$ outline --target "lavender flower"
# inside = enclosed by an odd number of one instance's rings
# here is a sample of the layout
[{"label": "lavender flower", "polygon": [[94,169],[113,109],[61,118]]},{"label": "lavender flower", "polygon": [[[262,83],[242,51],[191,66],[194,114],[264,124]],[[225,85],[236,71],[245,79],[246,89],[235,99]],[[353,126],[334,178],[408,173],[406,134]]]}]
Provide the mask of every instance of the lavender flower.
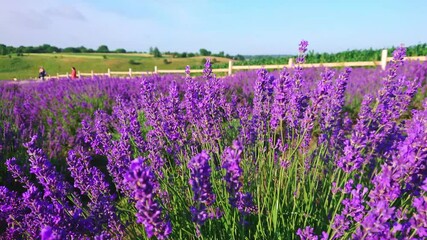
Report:
[{"label": "lavender flower", "polygon": [[374,100],[369,96],[365,96],[359,116],[359,119],[354,128],[350,141],[346,141],[344,149],[344,155],[337,163],[344,171],[349,172],[359,169],[369,163],[375,164],[372,160],[381,155],[388,156],[392,155],[397,151],[396,147],[398,142],[404,138],[402,130],[397,121],[403,114],[407,108],[418,87],[416,82],[407,82],[403,79],[395,80],[396,75],[395,72],[403,59],[404,53],[404,49],[398,48],[395,53],[394,63],[391,67],[394,71],[389,71],[387,78],[385,79],[383,88],[379,90],[377,100],[373,108],[369,107]]},{"label": "lavender flower", "polygon": [[211,78],[215,76],[212,76],[212,68],[210,58],[206,58],[206,61],[204,65],[203,76],[205,79],[209,79]]},{"label": "lavender flower", "polygon": [[188,64],[185,69],[185,71],[187,75],[187,78],[190,74],[190,67]]},{"label": "lavender flower", "polygon": [[367,188],[362,186],[361,184],[357,184],[355,189],[353,186],[353,181],[351,178],[345,185],[343,192],[351,195],[342,201],[344,207],[341,213],[334,216],[334,219],[331,227],[335,231],[331,238],[336,239],[340,238],[349,230],[350,226],[356,222],[360,222],[363,218],[365,214],[365,208],[364,204],[365,202],[364,198],[368,190]]},{"label": "lavender flower", "polygon": [[192,189],[193,193],[193,200],[196,205],[191,207],[191,211],[193,219],[198,225],[202,225],[208,218],[213,218],[208,213],[207,208],[211,206],[215,201],[216,197],[212,191],[212,187],[210,181],[211,169],[209,163],[209,156],[204,150],[199,154],[198,154],[191,159],[188,164],[188,168],[190,171],[190,176],[189,183]]},{"label": "lavender flower", "polygon": [[[323,110],[321,114],[320,121],[319,123],[322,131],[322,136],[321,134],[319,142],[326,141],[331,141],[331,146],[337,146],[344,140],[339,138],[340,133],[343,129],[344,119],[343,121],[342,113],[345,102],[345,92],[348,82],[350,74],[352,70],[351,68],[346,68],[344,72],[340,74],[336,82],[332,92],[328,95],[326,100],[323,105]],[[335,150],[339,150],[339,148],[335,148]]]},{"label": "lavender flower", "polygon": [[241,193],[243,185],[241,181],[241,177],[243,172],[240,166],[242,150],[244,149],[239,141],[235,140],[233,144],[232,148],[228,147],[224,150],[223,157],[223,161],[222,168],[226,169],[226,174],[224,178],[227,184],[227,190],[230,195],[229,200],[231,206],[238,209],[242,213],[252,213],[256,212],[256,206],[254,206],[251,194],[246,192],[245,194]]},{"label": "lavender flower", "polygon": [[301,124],[301,134],[303,141],[302,146],[306,148],[309,146],[311,139],[312,134],[311,132],[314,126],[315,121],[320,112],[326,110],[322,108],[323,103],[328,96],[331,95],[332,86],[331,85],[331,81],[335,73],[330,70],[326,70],[321,74],[322,78],[318,85],[316,92],[311,100],[312,104],[308,106],[306,110],[303,114],[303,118]]},{"label": "lavender flower", "polygon": [[167,216],[162,216],[162,208],[159,202],[156,198],[157,186],[156,179],[150,168],[144,166],[144,160],[141,158],[137,158],[131,162],[130,168],[125,177],[127,183],[133,191],[133,197],[136,201],[135,207],[139,210],[136,214],[137,218],[137,222],[143,224],[148,238],[154,236],[158,239],[164,239],[168,237],[172,230],[171,224]]},{"label": "lavender flower", "polygon": [[109,185],[106,181],[103,173],[96,168],[89,165],[91,159],[83,149],[78,149],[79,158],[74,150],[69,151],[67,161],[71,175],[74,179],[74,186],[80,190],[82,194],[87,194],[90,200],[89,207],[91,215],[90,218],[94,226],[91,231],[95,234],[102,234],[103,232],[104,225],[108,226],[111,233],[113,233],[116,237],[121,238],[124,233],[123,227],[116,213],[116,210],[114,206],[114,196],[110,194]]},{"label": "lavender flower", "polygon": [[287,110],[289,103],[289,96],[292,94],[290,90],[292,86],[292,82],[293,80],[290,75],[289,71],[285,67],[280,74],[279,78],[276,79],[274,83],[274,100],[271,109],[272,114],[271,118],[270,125],[272,129],[277,129],[282,121],[285,120],[285,113]]},{"label": "lavender flower", "polygon": [[422,186],[420,188],[422,189],[421,194],[422,192],[422,196],[416,197],[413,200],[412,205],[415,209],[415,213],[414,214],[409,221],[411,227],[413,231],[413,235],[417,236],[421,238],[426,238],[427,236],[427,182],[427,176],[424,181]]},{"label": "lavender flower", "polygon": [[50,226],[46,226],[44,227],[43,227],[40,234],[41,240],[53,240],[60,239]]},{"label": "lavender flower", "polygon": [[36,175],[37,179],[44,188],[44,197],[50,197],[54,201],[62,202],[62,203],[66,202],[66,195],[71,189],[68,183],[64,181],[63,177],[57,173],[54,167],[47,158],[41,149],[35,146],[35,141],[37,140],[37,136],[33,136],[30,142],[29,142],[24,145],[27,149],[27,151],[30,156],[29,161],[31,164],[30,172]]},{"label": "lavender flower", "polygon": [[[369,194],[370,199],[369,204],[370,208],[365,215],[360,228],[357,229],[355,236],[367,236],[388,238],[392,237],[391,233],[401,232],[405,234],[404,228],[399,221],[398,213],[396,208],[392,206],[395,201],[400,198],[405,198],[404,193],[411,193],[415,195],[420,191],[421,181],[427,174],[423,174],[427,157],[426,139],[427,133],[426,131],[427,127],[427,110],[422,111],[414,111],[413,117],[408,123],[407,138],[400,144],[398,153],[389,161],[384,163],[381,167],[381,171],[372,179],[373,187]],[[422,213],[423,209],[419,209],[418,213]],[[423,198],[417,200],[414,198],[414,203],[419,200]],[[384,234],[389,232],[389,236]],[[421,207],[417,204],[416,208]]]},{"label": "lavender flower", "polygon": [[6,223],[7,225],[6,229],[3,234],[0,234],[0,238],[11,239],[16,239],[23,235],[26,230],[26,225],[18,223],[25,221],[24,220],[27,210],[22,200],[16,192],[10,190],[4,186],[0,186],[0,222]]},{"label": "lavender flower", "polygon": [[299,45],[299,54],[296,60],[297,65],[298,64],[301,64],[305,62],[305,53],[307,50],[308,45],[308,41],[302,40],[301,41]]},{"label": "lavender flower", "polygon": [[16,158],[13,157],[13,158],[6,160],[6,165],[9,172],[12,173],[13,178],[28,187],[31,185],[28,176],[26,176],[23,169],[18,164]]},{"label": "lavender flower", "polygon": [[312,227],[308,226],[306,228],[302,230],[300,229],[298,229],[296,234],[300,237],[301,240],[318,240],[318,235],[317,237],[314,233],[314,229]]},{"label": "lavender flower", "polygon": [[273,98],[272,99],[273,91],[273,87],[274,77],[270,75],[266,69],[261,69],[257,71],[258,78],[255,83],[254,96],[254,103],[252,115],[252,125],[253,131],[255,131],[260,135],[264,135],[267,131],[268,127],[268,123],[270,119],[271,115],[271,106]]}]

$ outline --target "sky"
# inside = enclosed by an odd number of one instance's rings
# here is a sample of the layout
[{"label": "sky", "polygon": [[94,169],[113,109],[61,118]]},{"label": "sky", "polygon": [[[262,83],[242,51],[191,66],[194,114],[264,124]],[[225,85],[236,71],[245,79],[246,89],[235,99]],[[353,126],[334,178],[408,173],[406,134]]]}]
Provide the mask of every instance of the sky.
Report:
[{"label": "sky", "polygon": [[216,53],[223,51],[231,55],[240,54],[246,55],[267,54],[297,54],[298,44],[302,39],[309,41],[309,50],[332,53],[352,49],[381,48],[402,45],[408,46],[427,42],[427,0],[288,0],[130,0],[0,0],[0,43],[15,46],[34,46],[49,44],[63,48],[83,46],[95,49],[102,45],[107,45],[111,51],[121,47],[131,51],[147,51],[151,47],[158,47],[160,51],[198,52],[201,47]]}]

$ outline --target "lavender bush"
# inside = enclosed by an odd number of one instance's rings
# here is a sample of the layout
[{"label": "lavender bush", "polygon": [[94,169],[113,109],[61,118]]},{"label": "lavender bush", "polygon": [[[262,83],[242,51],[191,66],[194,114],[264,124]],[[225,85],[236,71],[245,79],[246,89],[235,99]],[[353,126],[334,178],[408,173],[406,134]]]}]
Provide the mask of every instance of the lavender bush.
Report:
[{"label": "lavender bush", "polygon": [[187,75],[145,76],[127,79],[111,78],[84,79],[73,81],[62,79],[26,84],[0,83],[0,165],[0,237],[6,239],[131,239],[151,238],[191,239],[195,238],[218,239],[422,239],[427,237],[426,207],[427,203],[427,112],[426,87],[427,64],[417,62],[404,62],[405,48],[397,48],[386,72],[377,68],[363,69],[304,69],[299,65],[305,62],[308,41],[300,41],[298,58],[293,68],[272,72],[262,69],[255,72],[243,72],[219,79],[212,73],[210,61],[206,61],[203,77],[191,77],[191,70],[186,68]]}]

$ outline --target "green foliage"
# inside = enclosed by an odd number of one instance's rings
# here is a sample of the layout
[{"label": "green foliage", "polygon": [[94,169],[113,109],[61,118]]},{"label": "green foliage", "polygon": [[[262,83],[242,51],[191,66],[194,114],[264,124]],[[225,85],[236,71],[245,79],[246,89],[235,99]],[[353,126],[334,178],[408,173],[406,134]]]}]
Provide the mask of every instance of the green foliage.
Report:
[{"label": "green foliage", "polygon": [[98,47],[97,52],[100,53],[108,53],[109,51],[108,47],[106,45],[102,45]]},{"label": "green foliage", "polygon": [[[306,63],[315,63],[338,62],[367,61],[381,61],[381,49],[366,49],[364,50],[349,50],[336,53],[316,53],[313,51],[309,51],[306,58]],[[296,58],[296,55],[291,55],[287,56],[281,56],[277,57],[273,56],[251,56],[248,60],[238,59],[242,62],[236,62],[235,65],[237,66],[252,65],[266,65],[283,64],[287,64],[290,58]],[[427,56],[427,44],[425,43],[407,47],[407,56]],[[388,52],[389,57],[395,49],[395,47],[387,48]],[[238,55],[233,58],[235,59],[240,55]]]},{"label": "green foliage", "polygon": [[153,50],[153,53],[152,53],[155,58],[159,58],[162,57],[161,53],[157,47],[156,46]]},{"label": "green foliage", "polygon": [[122,48],[120,48],[114,51],[117,53],[126,53],[126,50]]},{"label": "green foliage", "polygon": [[137,60],[131,59],[128,61],[130,65],[139,65],[142,63],[135,61]]},{"label": "green foliage", "polygon": [[211,52],[203,48],[202,47],[199,51],[201,56],[210,56],[211,54]]}]

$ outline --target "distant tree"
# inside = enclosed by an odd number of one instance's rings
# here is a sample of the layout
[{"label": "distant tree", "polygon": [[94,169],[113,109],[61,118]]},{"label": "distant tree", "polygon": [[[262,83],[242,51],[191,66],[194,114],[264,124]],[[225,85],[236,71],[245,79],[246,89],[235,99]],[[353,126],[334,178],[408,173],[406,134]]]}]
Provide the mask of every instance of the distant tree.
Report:
[{"label": "distant tree", "polygon": [[152,55],[153,55],[154,50],[153,47],[150,47],[149,50],[149,54]]},{"label": "distant tree", "polygon": [[80,48],[72,47],[68,47],[64,49],[63,48],[63,52],[72,53],[80,53],[80,51],[81,53]]},{"label": "distant tree", "polygon": [[160,57],[162,57],[161,53],[157,47],[156,46],[153,50],[153,56],[157,58]]},{"label": "distant tree", "polygon": [[23,50],[26,48],[23,48],[19,47],[16,51],[16,55],[19,56],[23,56]]},{"label": "distant tree", "polygon": [[194,57],[196,55],[193,53],[189,53],[188,52],[187,57]]},{"label": "distant tree", "polygon": [[199,50],[201,56],[207,56],[211,55],[211,52],[203,48]]},{"label": "distant tree", "polygon": [[239,54],[233,57],[234,60],[244,61],[245,60],[244,56],[243,56]]},{"label": "distant tree", "polygon": [[97,52],[102,53],[108,53],[109,51],[108,47],[106,45],[102,45],[98,47]]},{"label": "distant tree", "polygon": [[0,44],[0,55],[7,55],[9,53],[6,45],[2,44]]},{"label": "distant tree", "polygon": [[84,53],[88,52],[88,49],[86,47],[82,46],[81,46],[77,49],[79,49],[79,52]]},{"label": "distant tree", "polygon": [[182,53],[178,55],[180,56],[178,57],[182,58],[186,58],[187,57],[187,53],[185,52]]},{"label": "distant tree", "polygon": [[115,52],[118,53],[126,53],[126,50],[122,48],[117,49]]},{"label": "distant tree", "polygon": [[224,51],[220,51],[217,55],[219,57],[224,57]]},{"label": "distant tree", "polygon": [[[42,53],[49,53],[58,52],[60,49],[58,47],[52,46],[48,44],[42,44],[44,45],[35,48],[36,51]],[[29,52],[34,52],[30,50],[29,50]]]}]

